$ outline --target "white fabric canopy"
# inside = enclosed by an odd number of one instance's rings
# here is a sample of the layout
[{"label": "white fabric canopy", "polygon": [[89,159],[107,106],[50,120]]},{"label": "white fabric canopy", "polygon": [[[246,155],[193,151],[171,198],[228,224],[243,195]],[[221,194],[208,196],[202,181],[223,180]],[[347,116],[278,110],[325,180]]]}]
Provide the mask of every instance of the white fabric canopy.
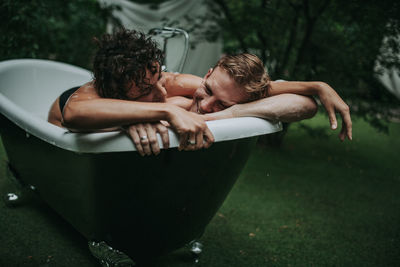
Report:
[{"label": "white fabric canopy", "polygon": [[[204,14],[208,11],[202,0],[175,0],[167,1],[159,5],[157,9],[152,9],[150,4],[139,4],[124,0],[99,0],[102,4],[111,5],[111,4],[120,6],[121,10],[114,10],[114,16],[120,19],[123,26],[129,29],[135,29],[140,30],[146,33],[153,28],[159,28],[163,26],[163,19],[167,18],[172,21],[180,21],[182,28],[185,29],[185,25],[182,25],[184,16],[194,16]],[[191,36],[190,43],[196,43],[195,49],[189,49],[185,65],[182,72],[193,74],[203,77],[210,67],[214,65],[221,55],[222,49],[222,42],[208,43],[210,42],[199,42]],[[174,65],[181,54],[183,48],[183,44],[182,40],[170,40],[167,51],[167,65]]]},{"label": "white fabric canopy", "polygon": [[[380,65],[377,59],[376,65],[376,69],[382,72],[378,77],[385,87],[394,95],[400,100],[400,78],[399,71],[394,68],[385,68]],[[388,38],[385,37],[382,42],[381,53],[378,59],[387,57],[395,58],[400,61],[400,53],[394,51],[389,47],[387,46]],[[400,46],[400,35],[395,38],[396,43]]]},{"label": "white fabric canopy", "polygon": [[400,99],[400,77],[397,72],[393,69],[391,69],[379,76],[379,77],[381,81],[389,91],[393,94],[399,99]]}]

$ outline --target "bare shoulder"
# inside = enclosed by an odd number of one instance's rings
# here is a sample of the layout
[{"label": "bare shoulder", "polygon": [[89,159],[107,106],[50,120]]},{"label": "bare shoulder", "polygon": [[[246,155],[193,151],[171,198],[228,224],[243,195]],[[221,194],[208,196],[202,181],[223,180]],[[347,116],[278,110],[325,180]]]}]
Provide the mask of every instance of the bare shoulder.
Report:
[{"label": "bare shoulder", "polygon": [[167,103],[175,105],[180,107],[186,110],[190,110],[189,109],[192,103],[192,99],[186,97],[180,96],[175,96],[173,97],[168,97],[166,100]]},{"label": "bare shoulder", "polygon": [[163,84],[168,93],[168,97],[175,96],[187,96],[191,97],[196,89],[201,85],[202,79],[199,77],[191,74],[169,73],[165,72],[167,73],[163,73],[163,76],[165,80]]},{"label": "bare shoulder", "polygon": [[88,82],[80,87],[79,89],[72,94],[68,102],[71,101],[77,101],[88,100],[92,99],[101,98],[97,92],[94,86],[94,83],[92,82]]}]

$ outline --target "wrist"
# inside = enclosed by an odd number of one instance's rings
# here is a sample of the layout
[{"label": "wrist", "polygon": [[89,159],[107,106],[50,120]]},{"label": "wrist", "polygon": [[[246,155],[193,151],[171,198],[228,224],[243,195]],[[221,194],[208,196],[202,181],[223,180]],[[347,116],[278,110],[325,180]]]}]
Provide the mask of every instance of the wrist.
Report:
[{"label": "wrist", "polygon": [[170,122],[176,114],[176,110],[178,107],[172,104],[164,103],[163,104],[162,110],[163,116],[163,120]]},{"label": "wrist", "polygon": [[242,114],[243,108],[240,107],[244,104],[236,104],[232,106],[228,109],[230,109],[231,117],[241,117],[244,115]]},{"label": "wrist", "polygon": [[323,82],[315,82],[314,90],[315,90],[314,94],[319,95],[325,91],[327,87],[326,88],[327,84]]}]

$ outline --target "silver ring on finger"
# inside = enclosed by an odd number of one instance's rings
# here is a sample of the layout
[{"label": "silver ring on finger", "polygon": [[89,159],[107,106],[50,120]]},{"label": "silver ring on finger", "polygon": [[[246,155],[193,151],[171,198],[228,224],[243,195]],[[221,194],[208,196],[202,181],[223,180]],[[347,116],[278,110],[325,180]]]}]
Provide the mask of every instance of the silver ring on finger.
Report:
[{"label": "silver ring on finger", "polygon": [[146,136],[141,136],[140,139],[142,141],[144,141],[148,139],[148,137]]},{"label": "silver ring on finger", "polygon": [[194,145],[196,144],[196,141],[194,140],[189,140],[188,139],[187,144]]}]

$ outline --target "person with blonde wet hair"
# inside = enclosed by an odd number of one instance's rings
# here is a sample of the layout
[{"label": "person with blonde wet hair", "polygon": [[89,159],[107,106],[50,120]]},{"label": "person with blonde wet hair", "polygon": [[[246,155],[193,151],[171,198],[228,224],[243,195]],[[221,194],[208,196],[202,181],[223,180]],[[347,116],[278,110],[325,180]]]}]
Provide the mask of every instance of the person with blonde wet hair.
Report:
[{"label": "person with blonde wet hair", "polygon": [[[310,96],[318,96],[320,101],[327,111],[332,131],[338,128],[337,122],[336,111],[342,116],[342,126],[339,137],[342,142],[347,138],[352,141],[352,124],[349,107],[341,98],[334,89],[324,82],[316,81],[309,82],[297,81],[272,81],[263,65],[262,61],[255,55],[244,53],[243,54],[223,56],[205,76],[202,85],[204,93],[194,93],[193,100],[198,98],[197,103],[192,105],[191,110],[205,114],[206,120],[211,120],[235,117],[248,116],[260,117],[274,121],[292,122],[311,117],[317,112],[317,106]],[[228,99],[233,94],[237,96],[234,102],[229,103],[222,101]],[[227,94],[223,94],[227,90],[232,91]],[[234,83],[228,84],[231,79]],[[221,82],[225,80],[225,85]]]}]

